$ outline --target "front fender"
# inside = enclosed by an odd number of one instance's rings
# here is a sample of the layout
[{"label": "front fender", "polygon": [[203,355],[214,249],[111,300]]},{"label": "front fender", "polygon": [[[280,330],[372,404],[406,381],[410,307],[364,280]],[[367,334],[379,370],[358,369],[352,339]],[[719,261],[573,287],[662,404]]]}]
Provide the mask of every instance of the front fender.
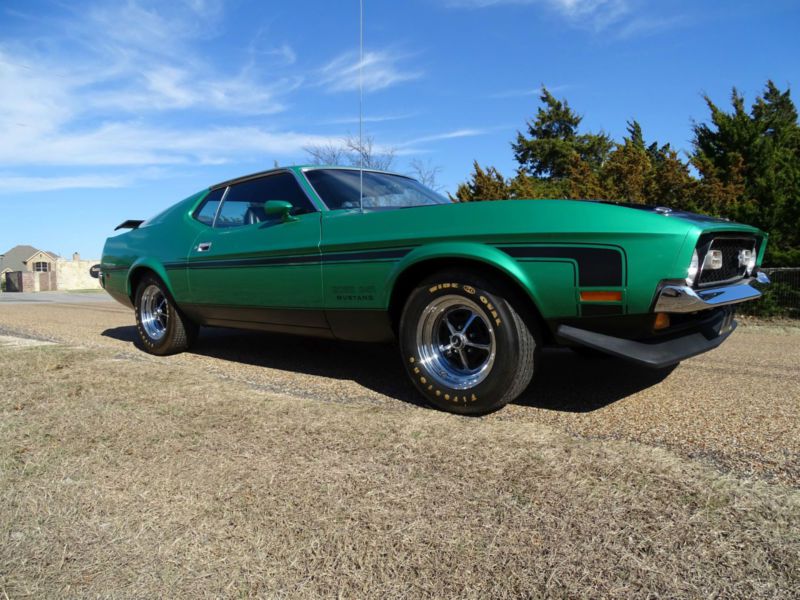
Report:
[{"label": "front fender", "polygon": [[398,280],[402,274],[411,268],[427,261],[442,259],[466,259],[480,262],[503,272],[518,284],[538,307],[537,295],[535,284],[528,275],[512,257],[497,248],[476,242],[442,242],[429,244],[416,248],[402,259],[391,271],[384,287],[386,295],[384,299],[386,307],[388,306]]}]

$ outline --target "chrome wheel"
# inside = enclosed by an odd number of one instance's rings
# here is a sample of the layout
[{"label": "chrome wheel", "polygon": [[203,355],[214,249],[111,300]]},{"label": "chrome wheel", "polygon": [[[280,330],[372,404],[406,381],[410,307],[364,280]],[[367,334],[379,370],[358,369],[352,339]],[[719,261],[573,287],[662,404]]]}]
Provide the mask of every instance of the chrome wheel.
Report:
[{"label": "chrome wheel", "polygon": [[149,338],[154,341],[160,341],[166,334],[169,316],[168,313],[168,300],[161,288],[155,285],[149,285],[142,294],[140,302],[140,319],[142,327]]},{"label": "chrome wheel", "polygon": [[416,334],[417,354],[428,372],[442,385],[452,389],[470,389],[482,382],[489,374],[495,361],[496,351],[495,332],[491,323],[477,304],[464,296],[448,295],[437,298],[426,307],[419,319]]}]

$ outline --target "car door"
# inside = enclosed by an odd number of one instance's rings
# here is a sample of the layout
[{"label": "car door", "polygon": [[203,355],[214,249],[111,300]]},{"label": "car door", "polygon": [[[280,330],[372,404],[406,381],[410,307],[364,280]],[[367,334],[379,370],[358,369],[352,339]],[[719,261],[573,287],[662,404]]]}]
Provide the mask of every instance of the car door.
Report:
[{"label": "car door", "polygon": [[[232,184],[225,192],[212,224],[208,226],[197,236],[189,254],[187,265],[191,302],[190,311],[209,324],[236,325],[279,325],[327,328],[322,309],[322,287],[319,251],[321,222],[319,213],[290,172],[279,172]],[[270,200],[287,201],[294,207],[288,215],[267,215],[263,205]]]}]

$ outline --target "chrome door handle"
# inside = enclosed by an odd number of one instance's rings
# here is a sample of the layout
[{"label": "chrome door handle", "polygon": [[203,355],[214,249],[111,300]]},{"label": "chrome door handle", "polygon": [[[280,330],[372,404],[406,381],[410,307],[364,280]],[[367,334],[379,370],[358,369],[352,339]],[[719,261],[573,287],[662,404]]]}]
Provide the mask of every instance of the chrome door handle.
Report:
[{"label": "chrome door handle", "polygon": [[211,249],[212,243],[210,242],[202,242],[197,245],[196,250],[199,252],[205,252]]}]

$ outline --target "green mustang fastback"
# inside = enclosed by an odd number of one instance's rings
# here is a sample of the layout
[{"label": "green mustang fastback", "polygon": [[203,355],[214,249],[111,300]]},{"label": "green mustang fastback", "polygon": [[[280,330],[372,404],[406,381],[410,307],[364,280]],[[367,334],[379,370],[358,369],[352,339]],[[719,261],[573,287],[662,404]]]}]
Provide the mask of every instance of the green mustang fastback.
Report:
[{"label": "green mustang fastback", "polygon": [[348,168],[309,166],[281,168],[220,183],[191,196],[149,220],[122,223],[128,231],[107,240],[97,277],[111,296],[134,309],[141,343],[148,352],[163,355],[188,350],[202,326],[222,326],[368,342],[398,341],[403,363],[416,388],[436,407],[463,414],[479,414],[498,409],[519,395],[529,385],[544,345],[568,346],[579,351],[609,354],[659,369],[716,347],[734,330],[733,305],[760,297],[753,282],[769,283],[759,268],[768,236],[757,228],[665,208],[591,201],[535,200],[453,203],[404,175]]}]

